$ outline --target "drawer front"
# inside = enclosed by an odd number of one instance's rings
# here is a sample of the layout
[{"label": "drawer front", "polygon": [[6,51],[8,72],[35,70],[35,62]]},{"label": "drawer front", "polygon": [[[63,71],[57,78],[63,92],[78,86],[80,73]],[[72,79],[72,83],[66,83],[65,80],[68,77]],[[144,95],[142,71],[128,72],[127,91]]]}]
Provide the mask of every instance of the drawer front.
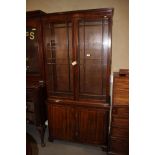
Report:
[{"label": "drawer front", "polygon": [[128,77],[118,77],[117,79],[117,76],[114,80],[115,88],[120,89],[126,90],[129,89],[129,81]]},{"label": "drawer front", "polygon": [[129,127],[129,120],[125,118],[122,118],[112,117],[112,126],[118,127],[127,128]]},{"label": "drawer front", "polygon": [[129,105],[129,92],[124,90],[116,90],[116,92],[114,92],[114,93],[113,96],[114,94],[113,99],[113,105]]},{"label": "drawer front", "polygon": [[128,105],[129,103],[129,83],[128,78],[115,78],[114,81],[113,96],[113,105]]},{"label": "drawer front", "polygon": [[128,138],[129,136],[129,130],[126,128],[112,127],[111,130],[111,136],[116,137],[120,137],[124,138],[124,137]]},{"label": "drawer front", "polygon": [[118,94],[115,94],[118,96],[113,99],[113,105],[129,105],[129,98],[128,100],[129,97],[123,93],[120,92],[118,92]]},{"label": "drawer front", "polygon": [[26,103],[26,109],[27,107],[26,111],[30,112],[34,112],[34,102],[28,101]]},{"label": "drawer front", "polygon": [[110,152],[111,152],[122,155],[128,155],[129,153],[129,143],[128,139],[117,139],[117,140],[112,138],[111,141],[110,148]]},{"label": "drawer front", "polygon": [[27,112],[26,115],[26,119],[28,123],[35,123],[35,114],[30,112]]},{"label": "drawer front", "polygon": [[49,105],[50,104],[57,105],[67,105],[65,106],[70,105],[74,105],[75,103],[75,101],[70,100],[66,100],[59,98],[61,99],[58,98],[56,99],[52,99],[48,100]]},{"label": "drawer front", "polygon": [[129,116],[129,108],[127,107],[113,107],[112,110],[112,115],[118,117],[123,117],[128,118]]}]

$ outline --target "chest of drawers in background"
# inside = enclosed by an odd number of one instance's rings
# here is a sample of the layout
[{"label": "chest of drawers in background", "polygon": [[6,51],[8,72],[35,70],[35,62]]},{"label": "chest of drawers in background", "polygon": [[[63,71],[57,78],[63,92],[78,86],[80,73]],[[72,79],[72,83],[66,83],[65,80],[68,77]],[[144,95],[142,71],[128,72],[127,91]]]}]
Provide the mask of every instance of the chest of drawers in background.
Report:
[{"label": "chest of drawers in background", "polygon": [[113,154],[118,155],[128,155],[129,153],[129,74],[128,70],[120,70],[120,72],[118,73],[114,73],[113,86],[112,106],[111,117],[110,135],[109,137],[109,150],[108,154],[111,155]]},{"label": "chest of drawers in background", "polygon": [[27,124],[31,124],[35,125],[40,134],[41,141],[41,145],[44,146],[44,140],[45,124],[44,124],[47,118],[46,115],[46,110],[45,103],[44,101],[46,96],[45,92],[45,88],[44,86],[34,85],[27,85],[26,90],[26,120]]}]

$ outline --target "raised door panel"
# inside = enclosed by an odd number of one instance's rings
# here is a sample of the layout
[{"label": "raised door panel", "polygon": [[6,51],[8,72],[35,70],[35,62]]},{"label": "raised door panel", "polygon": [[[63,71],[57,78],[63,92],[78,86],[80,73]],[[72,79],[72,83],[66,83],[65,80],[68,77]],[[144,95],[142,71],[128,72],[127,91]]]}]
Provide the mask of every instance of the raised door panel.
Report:
[{"label": "raised door panel", "polygon": [[78,126],[76,130],[78,131],[77,136],[78,134],[78,139],[80,142],[93,144],[102,145],[106,146],[107,145],[107,141],[108,123],[108,112],[104,111],[103,109],[85,108],[79,108],[77,109],[78,113]]},{"label": "raised door panel", "polygon": [[46,55],[47,73],[47,77],[48,89],[50,93],[51,96],[64,96],[68,95],[72,96],[73,94],[73,71],[71,63],[72,57],[72,25],[70,22],[58,23],[60,22],[56,23],[52,23],[45,25],[45,36],[48,35],[48,40],[46,37]]},{"label": "raised door panel", "polygon": [[71,106],[55,105],[49,105],[48,107],[49,123],[49,133],[51,137],[51,138],[58,139],[69,140],[73,140],[74,138],[74,122],[75,124],[74,117],[74,108],[70,107]]},{"label": "raised door panel", "polygon": [[109,31],[109,26],[108,19],[97,19],[95,20],[83,20],[79,21],[78,32],[79,39],[78,43],[79,43],[78,53],[79,73],[79,98],[88,98],[103,99],[106,95],[106,82],[107,74],[108,58],[108,54],[110,46]]}]

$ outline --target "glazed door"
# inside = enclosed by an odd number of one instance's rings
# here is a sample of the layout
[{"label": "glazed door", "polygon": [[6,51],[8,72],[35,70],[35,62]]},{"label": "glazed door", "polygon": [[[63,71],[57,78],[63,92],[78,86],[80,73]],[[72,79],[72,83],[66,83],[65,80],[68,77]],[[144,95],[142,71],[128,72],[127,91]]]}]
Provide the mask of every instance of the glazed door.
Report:
[{"label": "glazed door", "polygon": [[108,53],[110,45],[109,33],[108,32],[109,30],[108,19],[99,19],[101,20],[95,19],[97,20],[83,20],[79,21],[78,28],[78,44],[79,42],[78,50],[78,54],[79,74],[79,91],[78,89],[80,99],[84,98],[99,99],[104,99],[106,95],[106,82],[109,82],[107,81],[106,81],[108,70],[107,71],[108,61]]},{"label": "glazed door", "polygon": [[108,88],[110,83],[109,78],[109,72],[110,63],[109,59],[110,57],[109,53],[111,45],[111,37],[109,31],[110,26],[107,17],[106,19],[84,20],[74,19],[73,22],[58,22],[46,24],[45,31],[46,55],[47,71],[47,79],[48,91],[50,94],[50,96],[58,96],[69,97],[76,100],[83,99],[95,99],[104,100],[106,96],[108,96],[109,92]]},{"label": "glazed door", "polygon": [[72,23],[70,22],[58,22],[54,23],[51,23],[47,25],[46,31],[45,33],[46,39],[48,39],[47,43],[46,56],[47,68],[48,66],[47,75],[47,81],[48,89],[50,93],[50,96],[56,96],[69,97],[69,95],[72,99],[73,95],[73,72],[71,63],[72,61]]}]

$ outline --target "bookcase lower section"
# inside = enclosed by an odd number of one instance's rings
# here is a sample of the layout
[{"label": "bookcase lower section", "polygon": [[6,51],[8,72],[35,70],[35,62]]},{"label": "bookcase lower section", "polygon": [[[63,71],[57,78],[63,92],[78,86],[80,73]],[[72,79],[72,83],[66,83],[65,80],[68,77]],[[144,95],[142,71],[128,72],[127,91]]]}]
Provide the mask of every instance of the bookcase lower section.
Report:
[{"label": "bookcase lower section", "polygon": [[108,107],[104,107],[104,103],[101,107],[94,107],[94,105],[87,105],[82,106],[82,104],[78,105],[73,102],[68,102],[64,101],[60,103],[50,102],[48,102],[48,117],[49,125],[48,123],[49,129],[49,138],[51,142],[54,139],[66,140],[69,141],[81,143],[90,144],[100,146],[102,147],[102,149],[107,151],[108,137],[108,127],[109,113],[109,109]]}]

